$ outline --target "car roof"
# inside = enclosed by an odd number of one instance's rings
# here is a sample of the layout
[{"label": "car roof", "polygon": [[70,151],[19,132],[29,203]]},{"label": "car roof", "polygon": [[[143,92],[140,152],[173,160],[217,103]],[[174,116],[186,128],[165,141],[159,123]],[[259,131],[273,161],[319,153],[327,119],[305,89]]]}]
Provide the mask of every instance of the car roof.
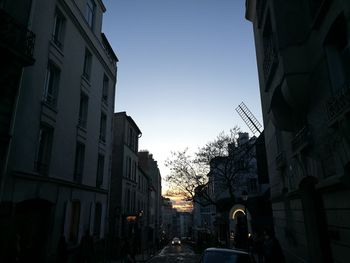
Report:
[{"label": "car roof", "polygon": [[242,254],[247,254],[247,255],[249,254],[245,251],[236,249],[218,248],[215,248],[211,247],[213,248],[208,248],[204,251],[207,252],[225,252],[229,253]]}]

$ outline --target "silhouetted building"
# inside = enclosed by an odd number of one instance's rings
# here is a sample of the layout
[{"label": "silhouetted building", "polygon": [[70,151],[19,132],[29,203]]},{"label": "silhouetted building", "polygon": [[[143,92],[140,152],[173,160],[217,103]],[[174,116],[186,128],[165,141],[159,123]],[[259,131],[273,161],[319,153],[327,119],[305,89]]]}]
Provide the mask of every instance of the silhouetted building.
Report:
[{"label": "silhouetted building", "polygon": [[[138,223],[138,217],[142,209],[148,206],[145,199],[141,205],[139,198],[141,183],[144,182],[143,191],[148,184],[143,173],[139,173],[138,156],[138,141],[142,134],[134,120],[124,112],[119,112],[114,114],[113,123],[114,121],[114,132],[111,181],[110,194],[110,205],[111,231],[114,239],[127,239],[133,242],[136,240],[136,234]],[[143,181],[138,182],[142,175]],[[147,193],[141,193],[148,195],[148,190]]]},{"label": "silhouetted building", "polygon": [[[114,106],[117,58],[101,30],[103,13],[105,8],[101,0],[71,1],[67,0],[25,1],[2,0],[0,4],[1,36],[0,42],[1,62],[1,119],[6,123],[0,127],[7,131],[10,123],[10,140],[1,140],[1,152],[4,143],[8,150],[6,164],[1,175],[1,239],[5,237],[7,246],[15,247],[14,239],[28,262],[46,262],[56,257],[58,243],[61,236],[65,237],[70,251],[77,246],[85,230],[97,240],[103,239],[106,231],[107,207],[109,183],[109,165],[111,153],[111,123]],[[24,69],[22,74],[20,67],[33,64],[35,58],[35,64]],[[31,30],[36,35],[34,47],[34,36]],[[31,31],[26,30],[28,24]]]},{"label": "silhouetted building", "polygon": [[192,235],[193,239],[197,242],[208,242],[213,239],[215,231],[214,223],[216,215],[216,207],[212,204],[205,198],[203,196],[203,192],[206,191],[204,194],[209,195],[209,191],[208,184],[204,186],[200,186],[195,189],[195,193],[192,212],[193,216],[193,222]]},{"label": "silhouetted building", "polygon": [[[231,246],[235,243],[236,246],[246,247],[248,235],[257,232],[262,232],[264,228],[271,227],[271,211],[268,200],[269,194],[269,187],[268,182],[264,178],[264,174],[263,161],[266,156],[263,149],[259,149],[259,154],[256,153],[258,138],[255,137],[249,138],[248,133],[240,133],[235,146],[231,143],[228,156],[214,157],[210,164],[208,192],[216,204],[215,209],[215,219],[213,223],[216,229],[217,240],[222,243]],[[261,166],[259,170],[257,165],[258,159]],[[245,192],[246,200],[244,200],[243,194]],[[237,243],[237,238],[243,240]]]},{"label": "silhouetted building", "polygon": [[162,222],[161,226],[162,236],[165,240],[163,241],[166,243],[171,240],[174,236],[175,234],[174,232],[173,219],[176,214],[177,210],[173,207],[171,200],[168,198],[162,197],[162,205],[161,210]]},{"label": "silhouetted building", "polygon": [[148,235],[148,239],[151,244],[155,244],[159,243],[160,239],[161,225],[161,206],[162,202],[161,189],[161,175],[158,166],[157,161],[153,160],[153,155],[146,151],[140,151],[138,154],[139,160],[139,164],[142,170],[148,175],[150,182],[149,188],[150,192],[149,203],[149,218]]},{"label": "silhouetted building", "polygon": [[347,262],[350,240],[350,226],[348,201],[350,196],[349,182],[350,146],[350,121],[349,117],[350,101],[349,79],[350,75],[349,14],[350,2],[338,0],[279,1],[275,0],[246,0],[246,18],[253,23],[263,116],[268,169],[270,181],[275,233],[281,244],[288,262]]}]

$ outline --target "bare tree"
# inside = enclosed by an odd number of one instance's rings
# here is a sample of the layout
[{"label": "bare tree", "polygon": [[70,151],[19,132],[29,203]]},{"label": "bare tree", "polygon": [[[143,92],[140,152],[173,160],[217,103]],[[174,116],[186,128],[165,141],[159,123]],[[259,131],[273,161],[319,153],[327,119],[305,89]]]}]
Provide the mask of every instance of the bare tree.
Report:
[{"label": "bare tree", "polygon": [[[171,157],[166,161],[166,165],[170,168],[170,173],[166,179],[174,191],[183,196],[186,201],[196,202],[202,205],[211,205],[220,206],[217,196],[225,192],[228,196],[229,201],[235,202],[235,191],[239,188],[242,177],[254,169],[254,161],[255,153],[253,147],[252,139],[243,143],[238,140],[238,135],[240,131],[238,127],[233,127],[228,135],[222,132],[212,141],[208,142],[205,146],[199,148],[197,152],[192,156],[188,154],[188,148],[183,151],[173,152]],[[212,188],[217,189],[214,192]]]}]

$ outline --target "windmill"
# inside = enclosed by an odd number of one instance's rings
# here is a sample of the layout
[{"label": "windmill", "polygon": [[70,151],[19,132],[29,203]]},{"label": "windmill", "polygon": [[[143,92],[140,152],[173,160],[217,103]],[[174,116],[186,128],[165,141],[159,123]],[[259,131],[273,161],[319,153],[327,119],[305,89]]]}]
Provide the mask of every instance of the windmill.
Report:
[{"label": "windmill", "polygon": [[251,112],[246,105],[242,102],[240,103],[236,109],[235,109],[240,116],[254,135],[257,133],[261,134],[262,130],[262,126],[259,122]]}]

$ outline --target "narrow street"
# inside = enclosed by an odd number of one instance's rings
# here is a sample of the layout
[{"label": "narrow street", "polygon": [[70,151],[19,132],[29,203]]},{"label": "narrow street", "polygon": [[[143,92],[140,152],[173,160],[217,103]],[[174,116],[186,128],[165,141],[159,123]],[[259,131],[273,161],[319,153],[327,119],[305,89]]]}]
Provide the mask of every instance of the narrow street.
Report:
[{"label": "narrow street", "polygon": [[194,252],[190,246],[186,245],[177,246],[173,246],[169,245],[169,246],[164,247],[160,253],[154,257],[149,261],[147,262],[154,263],[169,263],[182,262],[191,263],[198,262],[200,257],[200,255],[194,253]]}]

